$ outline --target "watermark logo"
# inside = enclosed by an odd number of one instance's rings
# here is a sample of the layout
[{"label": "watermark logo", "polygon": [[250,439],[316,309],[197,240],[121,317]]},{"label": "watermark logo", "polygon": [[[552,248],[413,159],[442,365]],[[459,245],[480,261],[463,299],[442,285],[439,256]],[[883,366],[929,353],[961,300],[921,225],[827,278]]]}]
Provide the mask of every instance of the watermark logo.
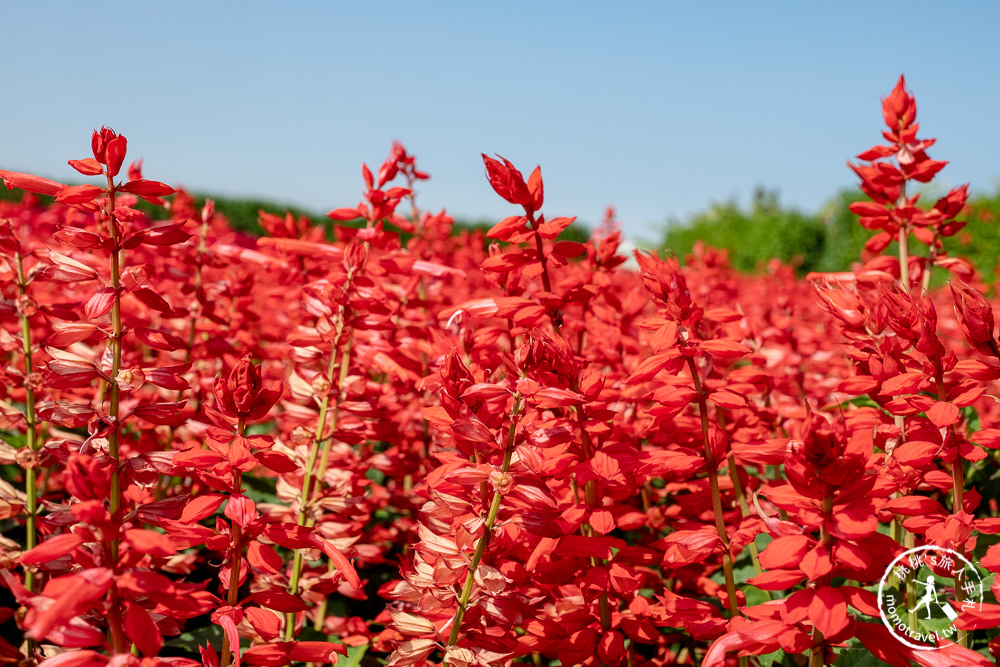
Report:
[{"label": "watermark logo", "polygon": [[900,642],[915,649],[931,650],[953,643],[958,631],[954,624],[961,612],[967,610],[980,610],[983,599],[983,580],[976,567],[962,555],[949,549],[928,545],[907,550],[892,561],[881,579],[878,590],[878,607],[883,622]]}]

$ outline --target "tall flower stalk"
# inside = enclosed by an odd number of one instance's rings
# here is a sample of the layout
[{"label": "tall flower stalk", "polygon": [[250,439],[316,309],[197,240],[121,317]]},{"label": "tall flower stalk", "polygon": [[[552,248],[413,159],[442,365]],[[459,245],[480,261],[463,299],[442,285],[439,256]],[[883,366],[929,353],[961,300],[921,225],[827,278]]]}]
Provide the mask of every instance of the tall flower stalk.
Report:
[{"label": "tall flower stalk", "polygon": [[[35,411],[36,400],[34,382],[33,350],[30,318],[36,307],[28,292],[28,283],[24,268],[24,259],[20,245],[11,233],[5,240],[13,247],[18,291],[17,311],[20,326],[24,373],[26,439],[25,446],[29,454],[25,465],[26,507],[26,530],[25,545],[27,550],[36,547],[38,536],[37,520],[38,512],[38,501],[37,458],[40,444],[37,419]],[[25,573],[25,586],[29,592],[36,592],[35,572],[29,568]]]}]

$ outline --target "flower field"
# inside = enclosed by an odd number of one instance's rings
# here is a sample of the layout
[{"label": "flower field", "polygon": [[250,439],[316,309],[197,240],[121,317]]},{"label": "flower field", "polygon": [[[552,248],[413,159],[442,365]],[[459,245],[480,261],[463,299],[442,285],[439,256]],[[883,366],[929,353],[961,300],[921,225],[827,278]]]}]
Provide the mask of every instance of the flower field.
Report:
[{"label": "flower field", "polygon": [[574,218],[545,214],[541,169],[524,174],[504,158],[483,156],[487,179],[512,212],[487,232],[455,232],[450,216],[419,209],[417,190],[427,176],[399,143],[375,172],[363,165],[360,204],[332,209],[333,233],[304,219],[262,213],[260,239],[232,230],[210,203],[197,210],[190,195],[145,176],[123,136],[105,127],[93,133],[90,157],[69,161],[88,184],[68,185],[15,171],[0,171],[6,187],[25,191],[20,202],[0,202],[0,522],[0,663],[27,667],[292,665],[567,665],[649,667],[680,665],[991,665],[1000,654],[999,539],[1000,354],[990,293],[995,278],[944,252],[941,241],[964,227],[967,187],[926,203],[918,192],[947,164],[929,157],[933,141],[917,137],[916,104],[902,79],[882,102],[883,140],[850,163],[868,199],[850,207],[872,235],[863,258],[839,272],[801,276],[777,262],[759,276],[735,272],[722,251],[700,245],[688,258],[643,251],[627,257],[612,210],[587,243],[559,239]]}]

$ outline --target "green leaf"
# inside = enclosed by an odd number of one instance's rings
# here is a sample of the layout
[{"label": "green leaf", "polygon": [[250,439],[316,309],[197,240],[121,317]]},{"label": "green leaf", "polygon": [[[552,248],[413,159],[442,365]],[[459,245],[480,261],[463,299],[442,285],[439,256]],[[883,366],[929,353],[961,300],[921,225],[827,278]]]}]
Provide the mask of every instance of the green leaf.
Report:
[{"label": "green leaf", "polygon": [[357,667],[368,650],[370,645],[367,644],[359,646],[349,647],[348,652],[346,656],[340,656],[336,664],[339,667]]},{"label": "green leaf", "polygon": [[889,664],[878,659],[866,649],[862,648],[851,648],[841,652],[835,664],[836,667],[891,667]]},{"label": "green leaf", "polygon": [[766,603],[772,599],[768,593],[768,592],[751,585],[747,584],[740,587],[746,597],[746,606],[750,607]]},{"label": "green leaf", "polygon": [[192,655],[199,655],[199,647],[203,646],[207,643],[218,649],[222,644],[225,635],[221,626],[212,624],[185,632],[175,637],[166,638],[164,642],[164,646],[176,647]]},{"label": "green leaf", "polygon": [[247,490],[245,494],[257,504],[264,503],[283,503],[276,494],[276,479],[256,476],[245,476],[241,479]]}]

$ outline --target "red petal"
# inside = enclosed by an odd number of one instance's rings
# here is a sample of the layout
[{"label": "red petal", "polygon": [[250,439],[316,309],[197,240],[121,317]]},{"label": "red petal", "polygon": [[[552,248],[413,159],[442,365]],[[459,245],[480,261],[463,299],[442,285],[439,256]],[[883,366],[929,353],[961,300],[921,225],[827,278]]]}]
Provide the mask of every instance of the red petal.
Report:
[{"label": "red petal", "polygon": [[501,221],[495,225],[486,232],[487,237],[503,241],[508,241],[512,235],[525,229],[529,220],[523,216],[511,216]]},{"label": "red petal", "polygon": [[616,528],[612,513],[606,509],[597,509],[592,512],[590,518],[589,523],[593,529],[602,535],[605,535]]},{"label": "red petal", "polygon": [[44,664],[50,667],[103,667],[108,664],[110,658],[92,650],[87,649],[85,650],[72,650],[63,652],[44,660]]},{"label": "red petal", "polygon": [[273,591],[263,591],[255,593],[249,596],[248,601],[252,601],[264,607],[283,613],[294,613],[307,610],[310,607],[299,597],[283,591]]},{"label": "red petal", "polygon": [[943,428],[950,426],[958,422],[961,417],[959,410],[955,405],[946,402],[940,401],[935,403],[933,407],[926,412],[927,416],[936,427]]},{"label": "red petal", "polygon": [[816,590],[809,607],[809,616],[815,625],[825,637],[834,637],[848,626],[850,619],[847,613],[847,605],[843,594],[838,590],[830,586],[824,586]]},{"label": "red petal", "polygon": [[65,533],[51,538],[22,554],[19,559],[22,564],[29,565],[37,565],[55,560],[70,553],[85,541],[82,537],[74,533]]},{"label": "red petal", "polygon": [[152,657],[158,655],[163,643],[163,638],[156,625],[147,610],[138,605],[127,601],[124,615],[126,635],[136,646],[142,654]]},{"label": "red petal", "polygon": [[269,641],[274,639],[279,636],[281,625],[281,619],[272,611],[258,607],[249,607],[244,610],[245,617],[254,629],[265,639]]},{"label": "red petal", "polygon": [[315,534],[310,534],[309,540],[311,545],[318,547],[323,551],[349,584],[356,589],[361,589],[362,585],[361,581],[354,567],[341,551],[335,547],[332,543]]},{"label": "red petal", "polygon": [[130,181],[121,186],[118,190],[138,195],[143,198],[153,198],[171,195],[176,191],[173,188],[161,182],[143,179]]},{"label": "red petal", "polygon": [[784,590],[793,587],[803,580],[805,576],[800,570],[796,569],[790,570],[770,570],[747,580],[747,583],[763,590]]},{"label": "red petal", "polygon": [[235,495],[230,498],[224,511],[225,516],[244,529],[259,516],[253,500],[242,495]]},{"label": "red petal", "polygon": [[114,288],[110,287],[104,287],[92,294],[84,306],[84,313],[91,319],[96,319],[105,315],[110,312],[114,304]]},{"label": "red petal", "polygon": [[546,239],[555,239],[563,231],[575,221],[576,217],[561,217],[542,223],[539,227],[539,235]]},{"label": "red petal", "polygon": [[187,420],[188,415],[182,410],[187,401],[180,401],[176,402],[152,403],[136,407],[132,412],[137,416],[154,424],[177,426],[181,425]]},{"label": "red petal", "polygon": [[55,197],[57,201],[67,204],[83,204],[91,201],[102,193],[102,189],[93,185],[81,185],[79,186],[65,186],[59,190]]},{"label": "red petal", "polygon": [[250,545],[247,552],[247,559],[250,565],[271,574],[276,574],[283,569],[284,562],[280,555],[270,546],[254,540]]},{"label": "red petal", "polygon": [[536,166],[529,178],[527,185],[531,198],[531,206],[533,210],[537,211],[541,209],[544,201],[544,190],[540,166]]},{"label": "red petal", "polygon": [[699,348],[708,352],[711,356],[729,359],[739,357],[751,352],[750,349],[738,342],[726,339],[718,339],[699,342]]},{"label": "red petal", "polygon": [[160,557],[166,557],[176,553],[177,549],[176,545],[174,545],[169,536],[154,531],[141,529],[129,529],[124,532],[124,540],[137,552]]},{"label": "red petal", "polygon": [[69,160],[68,164],[80,173],[89,176],[98,175],[103,173],[103,168],[97,160],[93,158],[87,158],[80,160]]},{"label": "red petal", "polygon": [[327,217],[339,221],[349,221],[364,217],[358,210],[357,208],[338,208],[327,213]]},{"label": "red petal", "polygon": [[782,569],[796,569],[814,540],[805,535],[782,536],[769,543],[759,557],[761,565],[769,570]]},{"label": "red petal", "polygon": [[199,521],[211,515],[220,507],[226,496],[219,494],[208,494],[191,498],[187,503],[179,520],[186,523]]},{"label": "red petal", "polygon": [[0,179],[2,179],[8,189],[22,189],[29,192],[50,196],[54,196],[68,186],[50,180],[29,174],[23,173],[0,170]]}]

